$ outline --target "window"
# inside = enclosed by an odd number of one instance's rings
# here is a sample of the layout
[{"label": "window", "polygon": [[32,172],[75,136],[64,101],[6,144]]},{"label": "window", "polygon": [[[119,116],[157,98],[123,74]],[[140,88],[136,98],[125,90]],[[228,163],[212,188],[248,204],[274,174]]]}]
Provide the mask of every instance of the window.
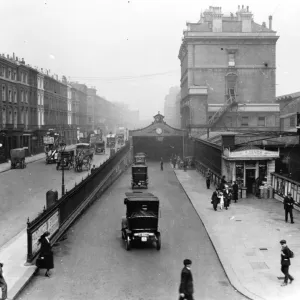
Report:
[{"label": "window", "polygon": [[28,93],[29,92],[25,91],[25,102],[28,103]]},{"label": "window", "polygon": [[248,126],[249,118],[250,117],[242,117],[241,127],[242,126]]},{"label": "window", "polygon": [[17,92],[18,91],[14,90],[14,103],[17,103]]},{"label": "window", "polygon": [[9,102],[12,102],[12,92],[9,88],[8,94]]},{"label": "window", "polygon": [[17,80],[17,75],[16,71],[13,71],[13,80]]},{"label": "window", "polygon": [[25,73],[21,72],[21,82],[24,82],[24,74]]},{"label": "window", "polygon": [[38,105],[40,105],[40,94],[38,92]]},{"label": "window", "polygon": [[235,55],[232,53],[231,52],[228,56],[228,66],[230,67],[234,67],[235,65]]},{"label": "window", "polygon": [[25,115],[25,126],[28,126],[28,111],[26,108]]},{"label": "window", "polygon": [[41,93],[40,98],[40,105],[44,105],[43,93],[42,95]]},{"label": "window", "polygon": [[9,116],[8,120],[8,124],[12,124],[13,122],[12,110],[10,108],[9,110],[9,114],[8,118]]},{"label": "window", "polygon": [[6,87],[4,84],[2,87],[2,101],[6,101]]},{"label": "window", "polygon": [[25,73],[25,77],[24,80],[25,78],[24,82],[27,83],[28,83],[28,78],[27,73]]},{"label": "window", "polygon": [[295,116],[291,116],[293,117],[290,117],[290,127],[295,127],[296,125],[295,120]]},{"label": "window", "polygon": [[22,107],[20,119],[21,124],[24,124],[24,110]]},{"label": "window", "polygon": [[21,90],[21,102],[24,102],[24,92],[25,91]]},{"label": "window", "polygon": [[14,128],[17,128],[17,110],[14,110],[14,121],[13,119]]},{"label": "window", "polygon": [[11,74],[11,69],[8,69],[8,79],[12,79],[11,78],[12,72]]},{"label": "window", "polygon": [[265,117],[258,117],[258,126],[263,126],[264,128],[265,124],[265,120],[266,122]]},{"label": "window", "polygon": [[1,64],[0,69],[0,76],[4,76],[4,68]]},{"label": "window", "polygon": [[227,116],[226,119],[226,126],[231,127],[232,127],[232,117]]},{"label": "window", "polygon": [[6,124],[6,110],[4,107],[2,110],[2,123],[4,127]]}]

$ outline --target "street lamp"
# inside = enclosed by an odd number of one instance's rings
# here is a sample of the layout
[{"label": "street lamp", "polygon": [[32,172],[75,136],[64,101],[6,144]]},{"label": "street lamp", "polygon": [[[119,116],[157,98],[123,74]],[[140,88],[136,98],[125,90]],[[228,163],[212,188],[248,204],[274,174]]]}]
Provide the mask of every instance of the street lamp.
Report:
[{"label": "street lamp", "polygon": [[60,146],[62,151],[61,161],[62,159],[62,196],[64,196],[65,192],[64,174],[64,167],[65,161],[65,157],[63,157],[63,152],[65,151],[66,145],[63,141],[61,144],[60,142]]}]

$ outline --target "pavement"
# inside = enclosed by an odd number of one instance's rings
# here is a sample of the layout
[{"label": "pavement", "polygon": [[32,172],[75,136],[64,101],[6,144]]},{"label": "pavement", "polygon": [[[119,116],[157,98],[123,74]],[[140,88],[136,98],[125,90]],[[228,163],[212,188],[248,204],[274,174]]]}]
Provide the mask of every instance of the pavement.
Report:
[{"label": "pavement", "polygon": [[[207,190],[204,177],[195,170],[184,171],[175,169],[174,171],[177,177],[204,225],[231,284],[241,293],[251,299],[260,300],[292,300],[300,299],[300,287],[297,283],[300,278],[300,232],[300,212],[294,209],[294,220],[295,224],[285,223],[283,206],[280,201],[273,199],[260,199],[253,197],[238,200],[238,203],[232,203],[228,209],[214,211],[211,202],[211,195],[215,189],[213,185]],[[280,270],[280,255],[281,247],[279,241],[283,239],[287,240],[288,245],[295,255],[291,260],[290,273],[295,279],[293,283],[282,288],[283,276]]]},{"label": "pavement", "polygon": [[[27,255],[27,232],[25,227],[23,230],[5,244],[1,246],[0,251],[0,262],[4,263],[3,271],[5,279],[8,285],[8,299],[15,299],[26,284],[31,278],[34,274],[36,270],[35,265],[26,265]],[[39,154],[25,159],[27,164],[35,162],[39,160],[45,159],[45,153]],[[10,225],[10,227],[14,227],[15,223],[13,219],[14,212],[13,211],[6,214],[8,215],[3,217],[7,219],[7,225]],[[10,163],[0,164],[0,173],[10,171]],[[49,167],[45,166],[45,171],[44,176],[47,176],[47,172],[49,172]],[[75,147],[75,145],[70,145],[65,148],[67,149],[71,149]],[[85,176],[87,175],[86,171],[79,176]],[[12,182],[11,187],[15,188]],[[41,208],[40,207],[32,209],[32,210]],[[0,293],[1,296],[1,290]]]},{"label": "pavement", "polygon": [[[39,160],[46,159],[46,156],[44,152],[36,155],[31,155],[33,156],[27,157],[25,159],[25,163],[27,164],[35,162]],[[11,170],[11,163],[9,162],[4,163],[0,164],[0,173],[2,173]],[[67,147],[66,145],[66,150],[69,150],[75,148],[75,145],[68,145]]]}]

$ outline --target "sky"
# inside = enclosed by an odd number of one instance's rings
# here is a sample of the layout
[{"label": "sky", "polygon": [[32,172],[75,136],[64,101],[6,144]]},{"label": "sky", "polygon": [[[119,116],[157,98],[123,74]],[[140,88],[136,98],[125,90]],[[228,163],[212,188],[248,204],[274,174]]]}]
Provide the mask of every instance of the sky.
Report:
[{"label": "sky", "polygon": [[277,43],[277,55],[276,96],[300,91],[298,70],[300,70],[300,60],[298,56],[300,45],[300,0],[271,1],[252,0],[244,1],[229,0],[215,1],[185,0],[35,0],[0,0],[1,6],[0,26],[1,30],[0,43],[0,53],[12,54],[25,59],[26,64],[52,70],[50,74],[65,75],[69,81],[77,81],[97,88],[98,94],[110,101],[127,103],[131,109],[139,109],[141,119],[151,119],[158,111],[163,112],[164,99],[172,86],[180,86],[180,63],[178,56],[183,32],[186,28],[186,21],[198,23],[200,12],[211,6],[221,6],[223,13],[237,12],[237,5],[248,6],[253,13],[255,22],[261,24],[264,20],[268,27],[268,16],[273,14],[273,28],[280,37]]}]

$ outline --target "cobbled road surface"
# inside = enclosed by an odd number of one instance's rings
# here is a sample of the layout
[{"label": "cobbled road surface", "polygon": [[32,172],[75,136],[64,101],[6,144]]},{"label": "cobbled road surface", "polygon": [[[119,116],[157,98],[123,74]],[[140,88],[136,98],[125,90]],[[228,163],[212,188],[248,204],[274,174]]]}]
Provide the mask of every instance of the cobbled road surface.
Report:
[{"label": "cobbled road surface", "polygon": [[165,300],[178,299],[178,290],[181,270],[184,258],[189,258],[193,261],[192,270],[194,281],[195,293],[194,298],[204,300],[236,300],[247,299],[241,295],[230,285],[202,223],[177,180],[173,171],[169,165],[165,165],[165,171],[160,171],[159,163],[149,163],[149,174],[150,184],[148,190],[158,196],[161,202],[161,216],[159,223],[162,240],[162,246],[160,252],[151,246],[139,246],[126,252],[121,236],[121,218],[125,214],[124,193],[130,190],[131,170],[129,169],[101,196],[76,222],[66,235],[54,248],[55,269],[52,270],[51,278],[45,278],[43,269],[31,281],[19,296],[17,300],[80,300],[85,299],[94,300],[98,299],[115,300]]}]

